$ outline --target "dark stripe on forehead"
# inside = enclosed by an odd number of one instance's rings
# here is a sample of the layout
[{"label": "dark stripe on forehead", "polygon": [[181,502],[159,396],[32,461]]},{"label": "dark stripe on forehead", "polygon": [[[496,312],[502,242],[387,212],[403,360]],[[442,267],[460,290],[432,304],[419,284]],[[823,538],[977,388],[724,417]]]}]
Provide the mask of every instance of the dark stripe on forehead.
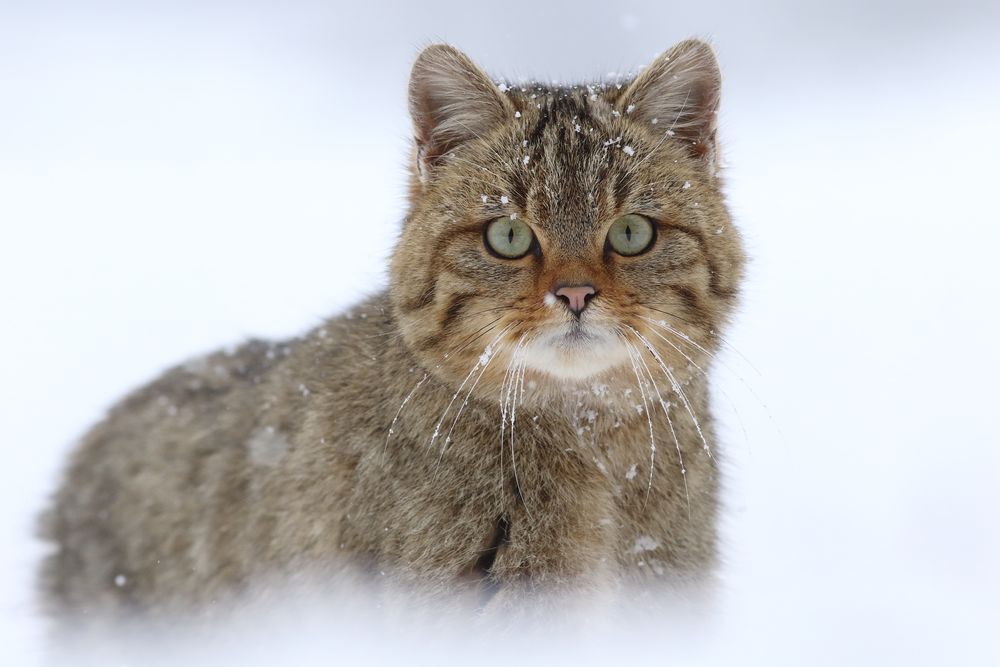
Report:
[{"label": "dark stripe on forehead", "polygon": [[621,165],[615,177],[613,188],[614,204],[615,210],[620,210],[632,191],[633,181],[630,170],[623,168]]},{"label": "dark stripe on forehead", "polygon": [[528,134],[527,138],[529,142],[529,146],[533,146],[539,142],[551,118],[551,112],[548,103],[542,108],[539,120]]},{"label": "dark stripe on forehead", "polygon": [[[510,192],[509,196],[516,207],[523,211],[527,208],[529,188],[529,180],[532,174],[532,170],[522,168],[516,169],[510,174],[509,183]],[[536,152],[532,151],[532,156],[536,163],[538,159]]]}]

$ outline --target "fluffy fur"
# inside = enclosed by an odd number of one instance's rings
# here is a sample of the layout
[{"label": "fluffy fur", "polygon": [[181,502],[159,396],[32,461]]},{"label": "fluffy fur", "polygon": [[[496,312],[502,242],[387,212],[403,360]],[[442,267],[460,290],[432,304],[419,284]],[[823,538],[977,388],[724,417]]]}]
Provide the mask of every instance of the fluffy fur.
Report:
[{"label": "fluffy fur", "polygon": [[[193,610],[262,585],[314,576],[326,580],[347,569],[381,574],[434,597],[472,590],[480,602],[517,599],[529,591],[603,591],[629,581],[701,581],[716,561],[717,454],[708,402],[708,371],[723,323],[735,305],[743,257],[739,238],[725,208],[716,167],[716,119],[720,80],[714,56],[706,44],[689,40],[674,47],[631,81],[565,87],[495,84],[461,53],[446,45],[427,48],[415,63],[409,93],[416,135],[410,205],[392,261],[389,289],[286,344],[254,341],[177,367],[122,402],[82,440],[43,526],[57,548],[44,567],[43,588],[52,609],[64,615]],[[529,224],[538,242],[537,250],[518,260],[499,259],[484,248],[483,225],[505,214]],[[614,254],[604,242],[613,219],[634,212],[655,221],[658,236],[651,250],[634,258]],[[592,284],[598,292],[578,320],[553,293],[561,285]]]}]

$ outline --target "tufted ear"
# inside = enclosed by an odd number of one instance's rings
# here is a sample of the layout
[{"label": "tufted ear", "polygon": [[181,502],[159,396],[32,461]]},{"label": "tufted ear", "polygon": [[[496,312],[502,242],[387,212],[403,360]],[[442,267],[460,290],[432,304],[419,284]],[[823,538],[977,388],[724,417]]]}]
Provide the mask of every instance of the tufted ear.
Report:
[{"label": "tufted ear", "polygon": [[477,67],[466,55],[451,46],[439,44],[428,47],[420,53],[412,69],[409,86],[409,106],[414,126],[417,155],[417,167],[421,180],[426,180],[437,160],[466,141],[481,135],[504,120],[513,116],[514,110],[510,102],[484,72]]},{"label": "tufted ear", "polygon": [[713,50],[707,43],[697,40],[686,40],[676,45],[660,56],[636,77],[619,101],[620,111],[635,120],[653,124],[670,137],[685,144],[692,155],[705,159],[713,172],[717,157],[716,134],[717,116],[721,87],[721,74]]}]

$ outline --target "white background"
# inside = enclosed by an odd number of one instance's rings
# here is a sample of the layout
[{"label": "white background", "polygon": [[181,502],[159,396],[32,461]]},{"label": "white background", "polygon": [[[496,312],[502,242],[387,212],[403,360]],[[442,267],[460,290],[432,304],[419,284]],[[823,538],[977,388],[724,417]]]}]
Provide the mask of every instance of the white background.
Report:
[{"label": "white background", "polygon": [[[716,370],[728,461],[725,592],[706,632],[667,645],[607,637],[607,656],[633,655],[648,665],[673,649],[690,664],[998,664],[1000,615],[1000,439],[997,435],[1000,216],[996,202],[1000,143],[1000,4],[983,2],[695,3],[665,2],[419,2],[403,4],[6,2],[0,6],[0,432],[4,436],[0,486],[0,648],[3,664],[36,664],[43,654],[42,626],[32,605],[33,568],[43,549],[29,534],[71,444],[115,399],[178,360],[249,336],[289,337],[385,284],[385,262],[403,215],[409,128],[404,97],[409,66],[420,47],[439,39],[455,43],[495,75],[580,79],[638,67],[674,42],[692,35],[712,38],[725,71],[722,125],[730,203],[752,258],[744,305],[728,337],[735,349]],[[391,657],[393,643],[363,629],[332,637],[361,654],[369,643]],[[552,655],[572,659],[580,646],[567,644]],[[331,649],[316,641],[314,658]]]}]

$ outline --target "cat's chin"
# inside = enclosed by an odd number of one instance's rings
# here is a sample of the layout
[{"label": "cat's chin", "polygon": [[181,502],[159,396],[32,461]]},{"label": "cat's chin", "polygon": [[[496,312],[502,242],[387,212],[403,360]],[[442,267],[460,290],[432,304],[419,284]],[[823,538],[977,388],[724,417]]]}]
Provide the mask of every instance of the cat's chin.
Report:
[{"label": "cat's chin", "polygon": [[582,332],[575,328],[570,332],[554,332],[540,337],[527,346],[523,353],[527,366],[536,371],[545,373],[557,379],[569,381],[578,381],[592,378],[615,368],[630,363],[626,349],[618,338],[609,333],[599,332]]}]

